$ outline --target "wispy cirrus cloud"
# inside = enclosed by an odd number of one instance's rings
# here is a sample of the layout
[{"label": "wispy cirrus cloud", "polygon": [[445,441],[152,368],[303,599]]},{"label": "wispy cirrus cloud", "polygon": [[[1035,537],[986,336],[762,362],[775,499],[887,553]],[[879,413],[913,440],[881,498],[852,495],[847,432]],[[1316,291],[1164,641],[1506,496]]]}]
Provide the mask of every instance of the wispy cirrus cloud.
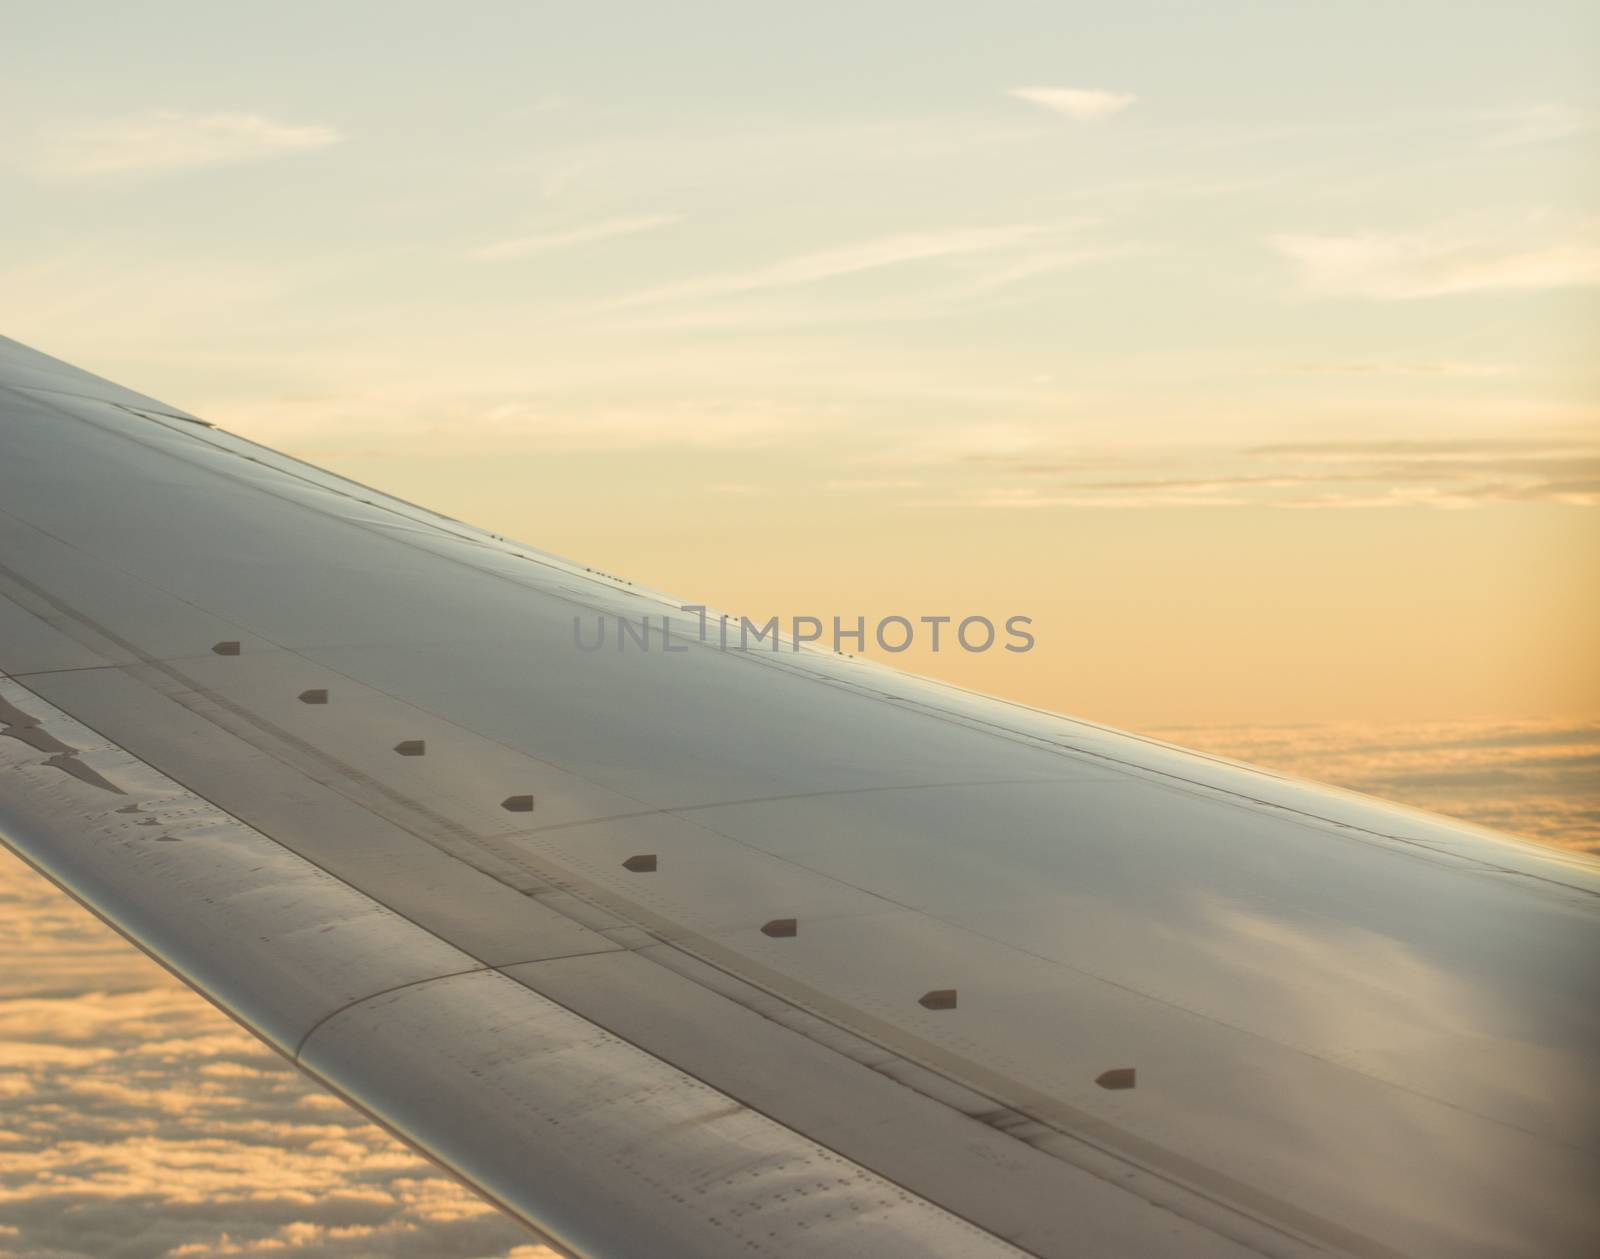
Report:
[{"label": "wispy cirrus cloud", "polygon": [[1489,361],[1366,359],[1362,360],[1331,360],[1295,362],[1255,369],[1255,375],[1285,375],[1379,377],[1487,378],[1511,375],[1519,369],[1514,365]]},{"label": "wispy cirrus cloud", "polygon": [[991,253],[1039,241],[1060,227],[1040,224],[1018,224],[995,227],[906,233],[882,237],[839,248],[810,252],[749,269],[656,286],[601,302],[601,309],[622,310],[690,300],[711,299],[766,290],[790,288],[880,269],[956,257]]},{"label": "wispy cirrus cloud", "polygon": [[1064,87],[1034,86],[1009,89],[1006,95],[1078,121],[1093,121],[1122,112],[1136,102],[1137,96],[1130,92]]},{"label": "wispy cirrus cloud", "polygon": [[558,396],[534,394],[525,388],[483,393],[441,393],[420,382],[413,387],[331,394],[266,397],[252,405],[237,405],[213,412],[230,428],[314,460],[356,455],[396,457],[448,453],[451,457],[587,451],[617,452],[672,449],[754,449],[768,446],[819,422],[815,410],[801,403],[756,399],[717,399],[575,407]]},{"label": "wispy cirrus cloud", "polygon": [[680,222],[679,216],[660,214],[612,218],[563,230],[530,234],[498,241],[470,250],[467,257],[479,261],[504,261],[652,231]]},{"label": "wispy cirrus cloud", "polygon": [[220,112],[199,114],[161,108],[127,117],[78,124],[49,131],[40,138],[37,165],[42,174],[64,177],[83,177],[135,172],[151,172],[246,162],[331,146],[344,138],[336,129],[323,125],[285,123],[253,113]]},{"label": "wispy cirrus cloud", "polygon": [[1600,111],[1557,103],[1543,103],[1483,112],[1480,116],[1494,128],[1490,141],[1490,146],[1501,147],[1557,142],[1574,138],[1600,129]]},{"label": "wispy cirrus cloud", "polygon": [[834,478],[824,483],[822,487],[825,491],[832,493],[860,493],[873,494],[890,491],[921,488],[925,483],[917,479],[901,478]]},{"label": "wispy cirrus cloud", "polygon": [[[1250,466],[1271,470],[1223,476],[1199,493],[1250,492],[1250,501],[1289,507],[1423,506],[1461,508],[1492,504],[1537,502],[1592,507],[1600,504],[1600,444],[1576,442],[1492,439],[1471,441],[1364,441],[1265,445],[1243,452]],[[1172,484],[1157,482],[1141,486],[1112,486],[1159,492]]]},{"label": "wispy cirrus cloud", "polygon": [[1128,257],[1145,252],[1144,248],[1133,245],[1111,245],[1076,249],[1049,249],[1026,252],[1011,260],[1000,260],[998,264],[975,276],[953,292],[953,297],[973,296],[1032,281],[1041,277],[1099,262]]},{"label": "wispy cirrus cloud", "polygon": [[1348,297],[1394,301],[1462,294],[1543,290],[1600,285],[1600,232],[1592,222],[1554,231],[1539,221],[1494,226],[1457,224],[1404,233],[1370,232],[1351,234],[1280,234],[1270,238],[1269,245],[1292,265],[1304,292],[1316,297]]},{"label": "wispy cirrus cloud", "polygon": [[[942,256],[959,265],[954,275],[942,271],[936,281],[871,299],[819,297],[808,301],[764,300],[762,288],[744,290],[729,296],[750,296],[748,301],[717,300],[719,292],[706,295],[710,300],[696,302],[690,299],[603,304],[602,310],[621,312],[627,319],[612,326],[653,331],[732,328],[744,330],[873,324],[906,325],[963,314],[984,303],[1021,293],[1025,296],[1041,294],[1059,273],[1146,252],[1142,246],[1129,244],[1067,249],[1049,247],[997,248],[992,254],[973,252],[964,259],[961,251]],[[782,291],[796,286],[782,283],[769,287]],[[631,315],[628,306],[642,308]]]},{"label": "wispy cirrus cloud", "polygon": [[1064,447],[1044,432],[1021,427],[980,426],[949,432],[900,460],[906,467],[943,465],[945,474],[923,505],[1012,510],[1184,507],[1361,508],[1419,506],[1452,510],[1508,503],[1545,503],[1579,507],[1600,506],[1600,443],[1567,438],[1523,438],[1428,441],[1409,440],[1287,443],[1236,448],[1133,450],[1104,447]]}]

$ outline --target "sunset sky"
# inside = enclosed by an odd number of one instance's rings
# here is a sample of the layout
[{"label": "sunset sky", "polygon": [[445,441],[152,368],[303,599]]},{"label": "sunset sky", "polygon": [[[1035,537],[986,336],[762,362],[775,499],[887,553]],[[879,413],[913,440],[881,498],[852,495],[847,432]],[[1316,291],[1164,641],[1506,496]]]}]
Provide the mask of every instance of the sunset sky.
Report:
[{"label": "sunset sky", "polygon": [[[1569,845],[1600,850],[1600,361],[1594,352],[1600,265],[1600,11],[1591,4],[1098,5],[666,5],[13,5],[0,53],[0,331],[233,430],[461,518],[685,597],[754,615],[1031,615],[1039,645],[1027,655],[908,652],[898,663],[1037,705],[1280,766]],[[226,1233],[308,1254],[362,1254],[358,1235],[285,1237],[285,1226],[394,1228],[373,1244],[410,1254],[393,1239],[471,1201],[299,1085],[214,1015],[7,860],[7,949],[39,960],[61,939],[96,941],[45,980],[0,993],[0,1041],[43,1045],[3,1087],[81,1111],[130,1166],[46,1160],[68,1195],[98,1181],[115,1202],[150,1194],[161,1227],[128,1256],[184,1255]],[[175,1157],[192,1157],[221,1097],[253,1135],[216,1138],[271,1150],[273,1123],[335,1153],[279,1162],[311,1204],[380,1179],[381,1209],[168,1212],[143,1155],[170,1133]],[[23,1190],[61,1137],[0,1147],[0,1185],[31,1208],[0,1254],[103,1254]],[[505,1254],[518,1239],[494,1218],[449,1232],[450,1255]],[[143,1109],[107,1090],[125,1071],[110,1047],[149,1076]],[[240,1093],[196,1092],[185,1037],[207,1043],[205,1081]],[[244,1154],[220,1195],[257,1175]]]}]

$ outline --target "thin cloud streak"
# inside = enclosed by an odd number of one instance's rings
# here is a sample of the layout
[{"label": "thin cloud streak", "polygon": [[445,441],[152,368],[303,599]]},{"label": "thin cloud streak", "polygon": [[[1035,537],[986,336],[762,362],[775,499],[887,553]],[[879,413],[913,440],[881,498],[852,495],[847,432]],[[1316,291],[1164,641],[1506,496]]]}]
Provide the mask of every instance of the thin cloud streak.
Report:
[{"label": "thin cloud streak", "polygon": [[653,287],[601,302],[600,310],[624,310],[688,300],[716,298],[764,290],[790,288],[869,271],[960,256],[990,253],[1036,241],[1057,228],[1034,224],[900,234],[830,250],[808,253],[749,270]]},{"label": "thin cloud streak", "polygon": [[1384,377],[1488,378],[1510,375],[1520,369],[1512,365],[1492,362],[1469,362],[1441,360],[1329,360],[1291,363],[1254,369],[1256,375]]},{"label": "thin cloud streak", "polygon": [[1003,264],[978,276],[946,296],[951,297],[966,297],[984,294],[1066,270],[1113,259],[1126,257],[1143,252],[1141,246],[1123,245],[1066,250],[1051,250],[1028,253],[1014,261]]},{"label": "thin cloud streak", "polygon": [[531,395],[525,390],[504,390],[479,396],[433,395],[422,385],[374,392],[270,398],[257,405],[212,410],[231,429],[313,460],[352,455],[394,457],[417,455],[473,456],[679,449],[745,450],[770,446],[817,425],[816,413],[806,406],[761,400],[664,403],[657,406],[613,406],[575,411],[556,397]]},{"label": "thin cloud streak", "polygon": [[856,297],[807,301],[719,301],[704,305],[648,306],[638,315],[625,315],[608,321],[609,328],[656,332],[735,328],[745,331],[880,324],[901,326],[965,315],[999,298],[1013,299],[1012,289],[1026,291],[1045,277],[1142,252],[1139,246],[1127,245],[1023,253],[998,259],[993,265],[954,282],[923,286],[888,298],[866,300]]},{"label": "thin cloud streak", "polygon": [[823,484],[822,488],[829,493],[860,493],[875,494],[887,491],[922,488],[924,481],[912,479],[862,478],[838,478],[829,480]]},{"label": "thin cloud streak", "polygon": [[1078,121],[1092,121],[1119,113],[1131,106],[1138,99],[1133,93],[1095,89],[1038,86],[1009,89],[1007,95]]},{"label": "thin cloud streak", "polygon": [[1541,234],[1528,225],[1493,231],[1446,226],[1413,233],[1370,232],[1344,235],[1278,234],[1268,243],[1295,268],[1302,290],[1310,296],[1360,298],[1384,301],[1401,301],[1478,293],[1532,291],[1600,285],[1600,241],[1592,224],[1538,244],[1528,240]]},{"label": "thin cloud streak", "polygon": [[232,164],[327,147],[344,138],[333,127],[279,122],[254,113],[225,113],[195,114],[162,108],[129,117],[70,127],[45,136],[39,166],[43,174],[64,177],[85,177]]},{"label": "thin cloud streak", "polygon": [[502,240],[469,251],[467,257],[477,261],[504,261],[652,231],[682,221],[677,215],[651,215],[610,219],[563,231],[534,234]]},{"label": "thin cloud streak", "polygon": [[1512,503],[1544,503],[1578,507],[1600,506],[1600,443],[1532,438],[1470,441],[1374,441],[1279,443],[1237,449],[1169,448],[1156,452],[1100,447],[1061,448],[1044,433],[1018,427],[980,426],[946,433],[893,461],[907,468],[945,467],[944,492],[919,499],[919,505],[999,509],[1199,507],[1344,508],[1423,507],[1457,509]]},{"label": "thin cloud streak", "polygon": [[1556,103],[1545,103],[1483,112],[1480,116],[1496,128],[1489,142],[1492,147],[1507,147],[1565,141],[1600,129],[1600,111]]}]

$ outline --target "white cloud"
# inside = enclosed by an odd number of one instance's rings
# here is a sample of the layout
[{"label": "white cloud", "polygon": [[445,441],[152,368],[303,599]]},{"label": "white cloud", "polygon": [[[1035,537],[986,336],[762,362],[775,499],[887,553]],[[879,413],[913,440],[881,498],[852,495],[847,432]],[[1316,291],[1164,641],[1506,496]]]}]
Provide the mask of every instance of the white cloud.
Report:
[{"label": "white cloud", "polygon": [[1488,143],[1499,147],[1564,141],[1600,129],[1600,111],[1567,105],[1548,103],[1484,112],[1481,116],[1496,128]]},{"label": "white cloud", "polygon": [[409,456],[447,452],[453,456],[665,449],[747,449],[768,446],[799,428],[819,422],[814,407],[759,400],[663,399],[646,404],[577,405],[559,393],[535,397],[525,389],[470,394],[438,388],[420,380],[391,382],[384,389],[333,394],[260,397],[251,401],[203,408],[204,413],[231,430],[313,460],[354,456]]},{"label": "white cloud", "polygon": [[1134,93],[1091,89],[1052,87],[1020,87],[1008,90],[1007,95],[1080,121],[1094,120],[1121,112],[1138,100]]},{"label": "white cloud", "polygon": [[468,256],[479,261],[496,261],[525,257],[533,254],[563,249],[584,244],[651,231],[680,221],[676,215],[652,215],[610,219],[563,231],[528,235],[500,241],[470,251]]},{"label": "white cloud", "polygon": [[1344,440],[1235,447],[1085,443],[1052,424],[1031,427],[985,425],[947,428],[928,437],[903,439],[879,462],[888,477],[901,470],[920,473],[928,493],[920,506],[1015,510],[1161,507],[1350,508],[1405,506],[1457,509],[1536,502],[1582,508],[1600,508],[1600,444],[1568,436],[1479,438]]},{"label": "white cloud", "polygon": [[1002,264],[957,289],[955,295],[964,296],[981,294],[1071,268],[1143,252],[1141,248],[1129,245],[1065,250],[1053,250],[1031,253]]},{"label": "white cloud", "polygon": [[1591,227],[1554,239],[1535,222],[1504,228],[1446,226],[1410,233],[1373,232],[1349,235],[1282,234],[1271,238],[1270,244],[1294,265],[1304,289],[1315,296],[1403,300],[1475,292],[1557,289],[1600,284],[1600,241]]},{"label": "white cloud", "polygon": [[286,124],[250,113],[190,114],[172,110],[155,110],[126,118],[100,121],[58,131],[45,137],[39,165],[47,175],[88,176],[135,171],[153,171],[234,163],[329,146],[343,139],[337,131],[327,126]]},{"label": "white cloud", "polygon": [[[865,300],[858,295],[823,295],[807,300],[785,299],[770,302],[757,295],[748,301],[716,301],[699,305],[675,305],[675,299],[696,296],[716,298],[735,291],[718,289],[662,296],[660,290],[618,298],[599,304],[603,312],[645,307],[642,314],[625,316],[612,327],[651,331],[734,328],[742,331],[822,325],[835,330],[846,324],[890,323],[900,325],[957,315],[1009,288],[1069,269],[1144,252],[1142,247],[1130,245],[1064,250],[1009,249],[997,244],[992,257],[972,251],[973,265],[957,271],[954,279]],[[970,251],[953,250],[935,257],[957,257]],[[784,288],[786,284],[750,286],[754,288]],[[895,258],[889,261],[920,262],[920,258]]]},{"label": "white cloud", "polygon": [[1023,458],[1039,451],[1054,449],[1059,440],[1050,427],[1003,421],[984,422],[927,428],[902,441],[869,462],[891,467],[917,468],[934,465],[954,465]]},{"label": "white cloud", "polygon": [[1481,378],[1506,376],[1519,370],[1516,366],[1504,363],[1439,360],[1329,360],[1325,361],[1304,361],[1254,369],[1256,375],[1290,375],[1380,377],[1460,377]]},{"label": "white cloud", "polygon": [[924,484],[922,480],[875,478],[848,478],[828,480],[823,486],[824,490],[835,493],[875,493],[894,490],[921,488]]},{"label": "white cloud", "polygon": [[901,234],[836,249],[809,253],[750,270],[654,287],[604,302],[606,309],[625,309],[690,299],[720,297],[739,293],[797,286],[880,268],[1005,249],[1034,240],[1050,230],[1037,225],[1013,225],[1001,227]]}]

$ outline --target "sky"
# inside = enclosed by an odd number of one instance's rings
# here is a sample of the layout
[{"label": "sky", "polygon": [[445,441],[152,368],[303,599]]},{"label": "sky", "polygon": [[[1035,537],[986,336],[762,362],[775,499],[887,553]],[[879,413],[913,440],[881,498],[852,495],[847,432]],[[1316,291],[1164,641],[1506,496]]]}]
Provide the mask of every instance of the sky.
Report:
[{"label": "sky", "polygon": [[[1600,371],[1594,349],[1600,269],[1600,9],[1577,3],[1118,4],[479,4],[5,5],[0,95],[0,331],[241,433],[476,524],[700,602],[766,616],[1029,615],[1039,644],[1028,654],[909,651],[894,662],[1016,699],[1406,800],[1576,848],[1600,849]],[[9,1042],[54,1045],[11,1086],[73,1122],[123,1124],[105,1144],[133,1162],[159,1113],[186,1168],[216,1157],[217,1211],[170,1199],[120,1163],[52,1162],[57,1186],[146,1204],[152,1257],[241,1237],[279,1253],[406,1253],[397,1238],[413,1225],[439,1255],[503,1255],[522,1241],[464,1224],[439,1248],[432,1203],[472,1201],[266,1063],[242,1035],[107,939],[39,991],[0,993]],[[15,946],[95,931],[16,871]],[[103,1254],[24,1192],[15,1255]],[[249,1206],[250,1158],[303,1168],[304,1210]],[[15,1158],[0,1146],[0,1184],[26,1183],[59,1138],[45,1127]],[[208,1075],[162,1041],[219,1037]],[[195,1148],[223,1106],[255,1133]],[[124,1069],[140,1072],[145,1103],[94,1092]],[[382,1236],[281,1235],[288,1226],[386,1228]],[[336,1204],[376,1183],[390,1205],[346,1213]]]},{"label": "sky", "polygon": [[361,480],[694,601],[765,615],[1032,615],[1042,647],[1026,658],[907,655],[907,666],[1113,725],[1530,718],[1592,714],[1600,704],[1600,429],[1593,335],[1600,270],[1598,15],[1570,4],[1079,5],[476,5],[446,18],[427,6],[18,6],[0,54],[0,323],[9,335]]}]

